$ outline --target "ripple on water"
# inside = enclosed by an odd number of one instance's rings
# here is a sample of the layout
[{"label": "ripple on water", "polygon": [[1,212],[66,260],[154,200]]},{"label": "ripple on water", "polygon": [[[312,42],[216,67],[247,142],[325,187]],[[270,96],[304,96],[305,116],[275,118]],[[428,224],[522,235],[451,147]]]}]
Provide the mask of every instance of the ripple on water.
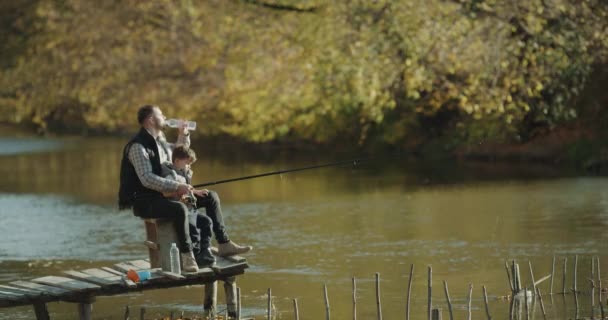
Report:
[{"label": "ripple on water", "polygon": [[0,244],[0,259],[19,261],[45,259],[72,259],[88,261],[99,260],[112,260],[136,258],[141,255],[141,249],[139,244],[144,237],[144,232],[140,220],[132,216],[130,212],[118,212],[112,208],[78,203],[62,197],[6,194],[0,194],[0,205],[3,222],[0,226],[0,233],[4,236]]},{"label": "ripple on water", "polygon": [[56,140],[50,140],[47,138],[43,139],[31,138],[0,138],[0,155],[11,155],[27,153],[42,152],[59,149],[64,146],[63,142]]}]

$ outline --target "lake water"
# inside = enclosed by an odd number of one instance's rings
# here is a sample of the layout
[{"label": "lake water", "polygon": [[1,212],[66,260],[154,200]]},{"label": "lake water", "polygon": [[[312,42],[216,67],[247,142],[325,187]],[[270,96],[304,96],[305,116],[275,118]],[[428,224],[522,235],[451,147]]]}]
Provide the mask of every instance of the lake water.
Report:
[{"label": "lake water", "polygon": [[[562,292],[562,259],[568,258],[567,288],[573,285],[574,256],[578,254],[579,317],[591,315],[590,283],[591,257],[598,256],[603,267],[607,265],[608,241],[608,178],[581,176],[546,166],[460,165],[444,162],[423,162],[386,157],[354,166],[327,168],[224,184],[212,188],[220,194],[230,237],[237,242],[254,246],[254,250],[246,256],[251,267],[236,283],[241,289],[244,316],[265,318],[267,288],[271,288],[278,318],[293,319],[292,300],[298,298],[301,319],[321,319],[325,317],[323,285],[327,285],[332,317],[336,319],[352,319],[351,277],[357,277],[358,316],[361,320],[376,317],[374,273],[380,273],[382,310],[385,319],[404,319],[409,267],[414,264],[411,319],[426,319],[427,287],[427,266],[433,266],[433,304],[443,309],[443,317],[448,318],[442,281],[448,282],[456,319],[467,319],[466,302],[469,283],[473,284],[472,306],[474,319],[486,318],[481,287],[486,285],[492,319],[509,319],[509,302],[504,298],[510,291],[504,264],[513,259],[520,263],[523,286],[530,286],[528,261],[532,263],[536,280],[551,273],[553,255],[557,260],[553,292]],[[127,138],[41,138],[5,134],[0,140],[0,235],[0,283],[59,273],[64,270],[108,266],[123,260],[146,258],[143,223],[128,211],[118,211],[115,206],[121,150]],[[194,166],[196,183],[204,182],[346,159],[353,155],[300,153],[270,149],[254,152],[229,146],[195,145],[199,160]],[[200,286],[98,298],[93,311],[94,319],[121,319],[127,304],[135,314],[144,305],[150,318],[166,317],[171,310],[184,311],[188,317],[201,313],[203,291]],[[548,279],[538,286],[545,295],[544,302],[550,319],[572,319],[576,312],[573,296],[549,295],[550,283]],[[77,319],[76,306],[68,303],[50,303],[49,308],[53,319]],[[30,319],[35,317],[31,307],[0,309],[0,319]],[[531,316],[542,318],[538,302],[529,309]],[[222,304],[224,298],[221,289],[217,301]],[[596,297],[595,315],[600,312]]]}]

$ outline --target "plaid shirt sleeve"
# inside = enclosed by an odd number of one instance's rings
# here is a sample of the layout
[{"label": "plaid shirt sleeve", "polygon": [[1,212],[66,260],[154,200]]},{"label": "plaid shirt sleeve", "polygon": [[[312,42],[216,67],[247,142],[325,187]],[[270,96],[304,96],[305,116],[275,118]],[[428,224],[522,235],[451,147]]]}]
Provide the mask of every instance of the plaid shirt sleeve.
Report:
[{"label": "plaid shirt sleeve", "polygon": [[162,193],[167,192],[173,192],[177,190],[179,183],[175,181],[161,177],[153,173],[152,166],[149,159],[149,154],[141,144],[137,143],[133,143],[128,153],[128,157],[134,167],[138,177],[143,185],[148,188]]}]

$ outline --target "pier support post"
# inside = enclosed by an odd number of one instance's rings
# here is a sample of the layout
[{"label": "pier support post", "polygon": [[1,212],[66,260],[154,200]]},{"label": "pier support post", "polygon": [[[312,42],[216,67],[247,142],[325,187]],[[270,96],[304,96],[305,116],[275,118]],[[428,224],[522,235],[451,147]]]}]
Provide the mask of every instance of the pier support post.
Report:
[{"label": "pier support post", "polygon": [[236,277],[229,277],[224,280],[224,288],[226,300],[227,310],[230,317],[236,318],[237,314],[237,296]]},{"label": "pier support post", "polygon": [[91,320],[92,318],[92,314],[93,304],[97,298],[93,297],[88,297],[77,303],[79,304],[77,306],[79,318],[81,320]]},{"label": "pier support post", "polygon": [[50,319],[46,303],[42,302],[36,302],[33,304],[36,317],[37,320],[50,320]]},{"label": "pier support post", "polygon": [[215,282],[205,284],[204,287],[205,287],[204,292],[204,308],[205,314],[212,316],[215,315],[216,308],[217,302],[217,281],[213,281]]}]

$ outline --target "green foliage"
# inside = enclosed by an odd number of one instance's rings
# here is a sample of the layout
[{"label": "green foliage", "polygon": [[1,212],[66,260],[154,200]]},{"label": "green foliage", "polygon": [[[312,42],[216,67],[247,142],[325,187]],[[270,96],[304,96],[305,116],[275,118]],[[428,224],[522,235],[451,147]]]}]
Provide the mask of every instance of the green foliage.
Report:
[{"label": "green foliage", "polygon": [[291,140],[377,142],[392,144],[417,144],[429,136],[450,135],[459,142],[492,139],[527,138],[537,126],[550,126],[577,118],[579,111],[572,102],[584,90],[593,68],[608,63],[608,4],[599,0],[534,0],[530,1],[464,0],[381,0],[299,1],[283,0],[139,1],[21,0],[2,8],[0,37],[3,59],[0,87],[1,120],[19,123],[31,122],[45,129],[64,128],[120,131],[135,126],[135,110],[144,103],[160,104],[166,114],[200,121],[203,135],[227,134],[251,141]]}]

